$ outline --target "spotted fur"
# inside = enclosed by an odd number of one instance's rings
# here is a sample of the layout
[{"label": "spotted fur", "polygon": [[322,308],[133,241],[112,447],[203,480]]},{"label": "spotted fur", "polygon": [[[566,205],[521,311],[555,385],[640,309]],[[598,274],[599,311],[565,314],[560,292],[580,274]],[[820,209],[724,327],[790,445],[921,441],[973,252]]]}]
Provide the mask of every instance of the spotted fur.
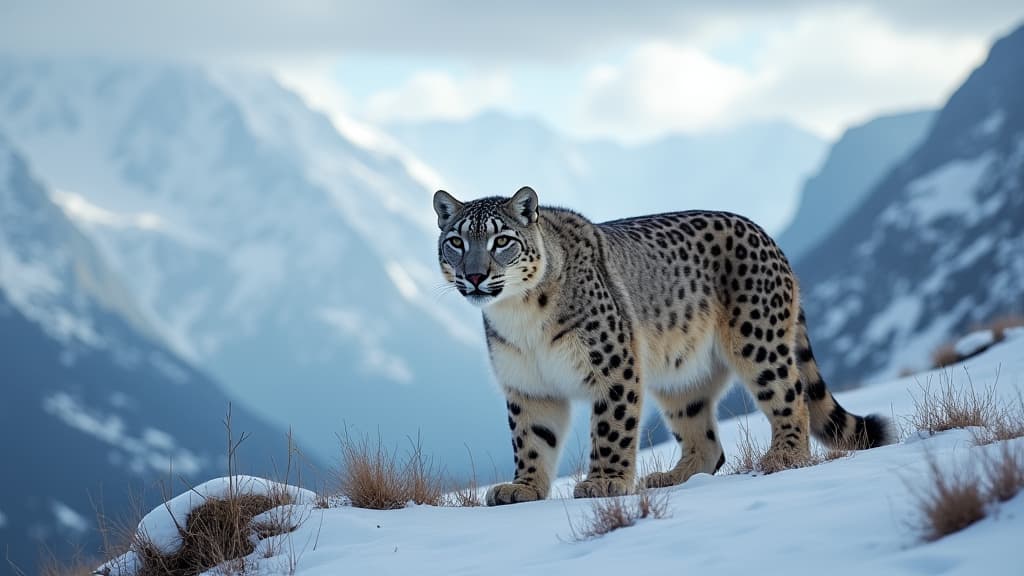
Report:
[{"label": "spotted fur", "polygon": [[675,485],[700,472],[715,473],[726,460],[716,429],[715,406],[734,373],[744,382],[773,426],[769,461],[784,465],[808,459],[810,434],[832,447],[869,448],[892,441],[888,424],[880,416],[859,417],[846,412],[828,392],[815,363],[800,305],[798,283],[783,253],[760,227],[743,217],[725,212],[688,211],[594,224],[571,210],[539,207],[535,191],[524,187],[511,198],[488,198],[462,203],[440,190],[433,200],[440,230],[439,258],[443,276],[481,310],[493,370],[506,395],[516,473],[513,482],[492,487],[486,501],[494,505],[542,499],[548,494],[569,421],[569,400],[584,399],[592,405],[590,462],[587,477],[574,488],[577,498],[630,493],[634,483],[641,409],[645,391],[654,396],[681,446],[682,456],[673,469],[646,477],[648,487]]}]

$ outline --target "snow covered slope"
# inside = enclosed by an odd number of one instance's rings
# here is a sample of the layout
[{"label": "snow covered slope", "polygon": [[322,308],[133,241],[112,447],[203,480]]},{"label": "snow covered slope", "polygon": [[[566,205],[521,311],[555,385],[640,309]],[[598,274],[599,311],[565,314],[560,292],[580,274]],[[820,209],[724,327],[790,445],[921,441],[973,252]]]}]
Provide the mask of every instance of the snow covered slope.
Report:
[{"label": "snow covered slope", "polygon": [[[144,502],[159,502],[155,481],[181,477],[190,481],[224,473],[223,420],[229,401],[217,385],[157,341],[126,290],[88,240],[70,223],[7,140],[0,134],[0,390],[0,438],[4,439],[0,478],[0,550],[21,569],[30,574],[44,544],[60,558],[79,545],[90,554],[100,545],[95,526],[97,506],[115,519],[132,511],[130,498],[145,488]],[[261,473],[271,473],[271,458],[281,461],[286,452],[285,435],[241,408],[234,410],[235,432],[253,435],[242,449],[242,461]]]},{"label": "snow covered slope", "polygon": [[543,203],[571,207],[598,221],[642,214],[704,208],[742,212],[772,231],[781,230],[793,213],[804,178],[818,167],[828,145],[820,138],[783,122],[752,124],[717,133],[672,135],[632,147],[608,141],[580,141],[567,138],[535,119],[488,112],[465,121],[439,121],[387,127],[391,134],[439,171],[447,179],[445,186],[457,196],[473,197],[509,193],[526,184],[536,189]]},{"label": "snow covered slope", "polygon": [[1024,312],[1024,108],[1024,31],[1023,27],[994,44],[986,62],[971,74],[937,115],[929,133],[918,148],[877,184],[859,209],[813,251],[795,264],[801,282],[811,338],[825,375],[833,385],[840,386],[874,376],[891,376],[903,368],[925,367],[933,349],[972,324],[987,321],[999,315]]},{"label": "snow covered slope", "polygon": [[453,474],[469,468],[461,432],[466,426],[486,431],[469,440],[479,457],[506,449],[507,435],[487,423],[504,420],[503,403],[490,382],[476,313],[454,295],[439,294],[431,194],[400,159],[358,145],[340,135],[327,118],[309,110],[300,99],[268,79],[241,72],[213,72],[186,66],[8,60],[0,62],[0,129],[6,129],[56,191],[55,200],[83,227],[135,295],[147,320],[178,352],[212,371],[241,402],[283,425],[292,426],[305,444],[324,457],[336,455],[335,434],[347,426],[382,435],[389,445],[420,433],[425,442],[450,458]]},{"label": "snow covered slope", "polygon": [[849,128],[830,149],[827,158],[817,173],[806,181],[800,193],[800,201],[795,217],[776,239],[791,262],[798,261],[851,213],[856,209],[877,182],[919,145],[934,117],[934,111],[918,111],[879,117],[861,125]]},{"label": "snow covered slope", "polygon": [[[371,574],[403,576],[409,574],[574,575],[654,573],[711,574],[726,576],[818,574],[861,576],[868,574],[1020,574],[1024,559],[1019,537],[1024,531],[1024,493],[992,510],[989,517],[958,533],[930,543],[923,542],[915,499],[929,484],[929,462],[953,474],[981,466],[982,454],[997,455],[1000,445],[975,446],[970,430],[955,430],[928,437],[908,431],[908,437],[898,444],[860,452],[812,467],[768,475],[697,475],[681,486],[655,491],[668,497],[668,518],[648,519],[591,541],[573,542],[571,524],[587,516],[591,502],[564,498],[571,490],[568,479],[562,481],[553,500],[493,508],[439,508],[419,506],[393,511],[376,511],[344,507],[320,510],[301,505],[293,517],[307,518],[296,533],[276,538],[290,539],[292,546],[264,541],[248,559],[251,573],[304,575]],[[1005,342],[959,366],[840,394],[842,404],[861,413],[876,412],[891,414],[900,422],[914,412],[914,397],[926,386],[949,381],[956,388],[994,386],[998,397],[1014,402],[1024,390],[1024,331],[1019,330]],[[744,421],[732,420],[720,426],[726,453],[734,456]],[[746,423],[753,437],[764,445],[770,440],[770,424],[759,414]],[[646,464],[674,462],[675,443],[644,453]],[[1008,441],[1019,450],[1024,450],[1024,438]]]}]

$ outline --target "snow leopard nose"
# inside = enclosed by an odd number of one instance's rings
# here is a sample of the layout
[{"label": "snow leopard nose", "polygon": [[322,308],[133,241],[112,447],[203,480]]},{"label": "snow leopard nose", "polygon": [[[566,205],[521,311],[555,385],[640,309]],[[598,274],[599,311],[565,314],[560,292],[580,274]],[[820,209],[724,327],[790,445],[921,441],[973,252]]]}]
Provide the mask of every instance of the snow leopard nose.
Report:
[{"label": "snow leopard nose", "polygon": [[474,287],[478,288],[481,283],[486,279],[486,275],[477,273],[473,274],[467,274],[466,278]]}]

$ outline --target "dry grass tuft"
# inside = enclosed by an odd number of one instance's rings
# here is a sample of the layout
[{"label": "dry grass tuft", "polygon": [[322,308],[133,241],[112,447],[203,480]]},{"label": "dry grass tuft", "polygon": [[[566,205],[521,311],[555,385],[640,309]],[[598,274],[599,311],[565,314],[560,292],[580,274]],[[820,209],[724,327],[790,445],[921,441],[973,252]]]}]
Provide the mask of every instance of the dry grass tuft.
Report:
[{"label": "dry grass tuft", "polygon": [[853,450],[846,450],[831,448],[823,448],[818,451],[816,451],[812,454],[812,458],[815,460],[815,464],[826,462],[830,462],[839,459],[848,457],[853,454]]},{"label": "dry grass tuft", "polygon": [[438,506],[444,504],[444,479],[431,460],[424,458],[421,444],[418,439],[412,443],[412,449],[401,462],[396,451],[387,451],[380,436],[374,443],[365,437],[355,441],[346,434],[341,440],[343,460],[339,480],[341,492],[355,507],[386,510],[404,508],[409,502]]},{"label": "dry grass tuft", "polygon": [[1012,328],[1024,327],[1024,316],[1016,315],[1009,315],[997,318],[979,329],[990,329],[993,333],[995,342],[1000,342],[1004,340],[1006,336],[1006,331]]},{"label": "dry grass tuft", "polygon": [[932,354],[932,362],[933,368],[944,368],[966,359],[956,351],[954,343],[946,343],[934,350]]},{"label": "dry grass tuft", "polygon": [[941,469],[933,458],[929,460],[930,477],[926,488],[917,495],[920,516],[918,527],[925,540],[933,541],[959,531],[984,518],[991,507],[1010,500],[1024,489],[1024,450],[1019,446],[1013,447],[1009,444],[1003,444],[997,453],[990,453],[982,457],[980,464],[981,474],[976,473],[974,465],[954,472],[948,472]]},{"label": "dry grass tuft", "polygon": [[554,488],[552,488],[552,498],[574,499],[574,487],[586,478],[586,474],[589,466],[589,445],[585,446],[581,445],[580,450],[572,453],[568,456],[569,468],[567,476],[572,482],[562,483],[556,483]]},{"label": "dry grass tuft", "polygon": [[447,507],[482,507],[484,503],[480,495],[479,486],[474,478],[465,486],[448,493],[444,503]]},{"label": "dry grass tuft", "polygon": [[467,445],[467,452],[469,456],[471,468],[471,477],[465,485],[454,489],[448,492],[444,499],[444,505],[451,507],[480,507],[485,506],[480,494],[480,488],[477,477],[475,462]]},{"label": "dry grass tuft", "polygon": [[[76,551],[69,560],[63,561],[59,560],[51,553],[44,553],[43,557],[40,562],[38,569],[39,576],[91,576],[94,572],[96,563],[84,558],[80,551]],[[18,568],[11,565],[12,572],[20,576],[25,573]]]},{"label": "dry grass tuft", "polygon": [[577,521],[569,520],[572,540],[581,541],[599,537],[618,529],[634,526],[638,520],[647,518],[660,519],[667,516],[669,492],[665,491],[656,492],[640,487],[635,495],[607,498],[590,499],[590,514]]},{"label": "dry grass tuft", "polygon": [[994,413],[989,416],[989,420],[983,429],[974,433],[975,444],[982,445],[1024,437],[1024,396],[1018,395],[1018,402],[1014,404],[1009,402],[999,403]]},{"label": "dry grass tuft", "polygon": [[984,463],[985,487],[985,494],[991,502],[1005,502],[1015,497],[1024,487],[1024,450],[1011,448],[1010,444],[1003,444],[998,456],[986,459]]},{"label": "dry grass tuft", "polygon": [[[179,550],[170,554],[162,552],[142,530],[121,526],[116,532],[128,535],[128,545],[121,547],[121,552],[130,551],[135,555],[107,554],[114,559],[106,564],[104,570],[96,570],[96,575],[113,572],[138,576],[191,576],[214,570],[219,574],[245,574],[250,570],[246,558],[255,551],[257,542],[294,531],[305,520],[288,508],[254,522],[254,518],[268,511],[295,503],[287,485],[293,470],[293,454],[298,454],[290,432],[288,438],[288,459],[283,484],[271,484],[266,494],[251,493],[236,471],[238,449],[248,436],[242,434],[235,440],[231,422],[231,408],[229,404],[225,425],[227,444],[227,476],[230,480],[224,497],[209,497],[189,512],[185,518],[173,518],[183,542]],[[293,569],[298,558],[293,549],[288,556]],[[170,496],[165,486],[164,502],[169,502]],[[135,505],[137,518],[143,517]]]},{"label": "dry grass tuft", "polygon": [[954,473],[943,471],[933,459],[929,461],[930,477],[928,487],[918,495],[918,505],[920,512],[920,529],[926,540],[933,541],[959,531],[984,518],[986,514],[986,503],[980,481],[975,474],[965,471]]},{"label": "dry grass tuft", "polygon": [[951,375],[945,370],[938,375],[940,380],[937,392],[933,390],[930,382],[920,385],[921,395],[914,398],[915,410],[908,422],[912,429],[933,434],[951,429],[975,427],[985,427],[996,420],[1001,410],[994,386],[990,386],[980,391],[976,390],[969,378],[967,386],[959,387],[955,386]]},{"label": "dry grass tuft", "polygon": [[968,385],[961,387],[954,386],[950,373],[944,371],[939,374],[940,381],[937,391],[933,389],[930,382],[920,385],[921,394],[914,398],[915,408],[914,414],[904,420],[906,427],[932,435],[939,432],[960,428],[973,428],[973,436],[977,446],[1024,436],[1024,396],[1019,395],[1016,403],[1002,399],[997,395],[995,383],[981,390],[976,389],[968,374]]},{"label": "dry grass tuft", "polygon": [[210,498],[189,513],[181,530],[183,545],[177,553],[165,554],[156,549],[143,535],[139,537],[135,549],[142,561],[142,566],[137,576],[153,576],[170,574],[188,576],[199,574],[227,563],[227,568],[232,568],[231,563],[243,559],[255,550],[254,541],[289,532],[295,528],[289,523],[261,523],[257,526],[253,524],[253,518],[269,510],[292,502],[290,497],[277,495],[269,496],[254,494],[234,494],[226,498]]},{"label": "dry grass tuft", "polygon": [[738,423],[740,434],[737,446],[736,455],[731,458],[729,474],[747,474],[758,472],[769,474],[785,470],[813,466],[848,456],[853,452],[849,450],[823,448],[815,446],[808,457],[804,458],[794,459],[789,455],[783,455],[770,452],[767,445],[763,445],[752,436],[746,421]]},{"label": "dry grass tuft", "polygon": [[740,433],[739,439],[737,443],[737,448],[736,455],[732,457],[730,464],[731,473],[736,474],[748,474],[760,470],[760,463],[764,457],[767,451],[767,447],[760,444],[757,440],[753,438],[749,430],[748,421],[744,418],[742,422],[737,421]]}]

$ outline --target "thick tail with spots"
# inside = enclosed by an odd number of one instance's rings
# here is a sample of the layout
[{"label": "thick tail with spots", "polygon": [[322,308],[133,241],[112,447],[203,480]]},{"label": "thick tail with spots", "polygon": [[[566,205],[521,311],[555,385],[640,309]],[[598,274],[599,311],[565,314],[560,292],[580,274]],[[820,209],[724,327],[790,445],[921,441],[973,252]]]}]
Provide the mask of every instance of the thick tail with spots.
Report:
[{"label": "thick tail with spots", "polygon": [[892,425],[888,418],[878,415],[859,416],[849,413],[836,401],[823,380],[816,362],[807,333],[803,311],[801,309],[797,333],[796,346],[798,366],[801,381],[804,385],[810,416],[811,433],[820,441],[832,449],[866,449],[893,443],[896,439]]}]

